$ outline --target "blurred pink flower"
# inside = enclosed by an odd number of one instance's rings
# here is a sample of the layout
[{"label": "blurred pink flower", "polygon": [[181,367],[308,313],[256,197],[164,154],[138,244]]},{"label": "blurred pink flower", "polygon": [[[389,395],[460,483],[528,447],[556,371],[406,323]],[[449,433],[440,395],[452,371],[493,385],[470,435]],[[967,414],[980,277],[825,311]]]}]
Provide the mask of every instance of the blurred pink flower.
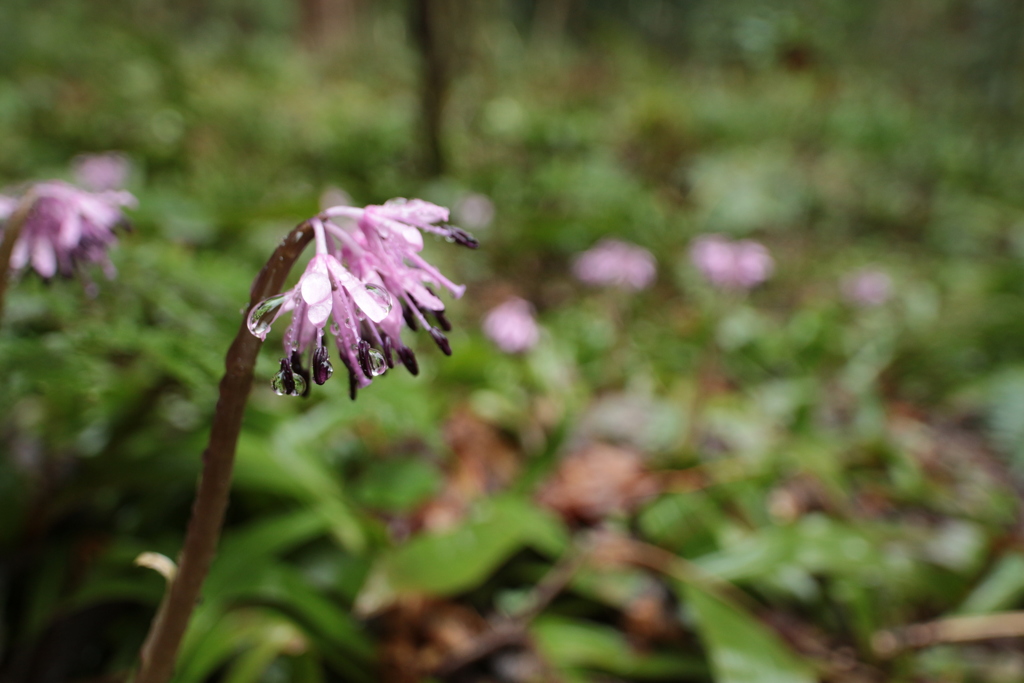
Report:
[{"label": "blurred pink flower", "polygon": [[727,289],[749,289],[765,281],[774,271],[774,262],[766,247],[760,243],[750,240],[732,241],[720,235],[711,234],[696,238],[691,245],[690,254],[692,262],[711,284]]},{"label": "blurred pink flower", "polygon": [[334,186],[328,186],[321,194],[319,198],[320,209],[325,210],[334,206],[353,206],[353,200],[350,194],[341,188]]},{"label": "blurred pink flower", "polygon": [[76,182],[83,187],[96,192],[122,189],[125,185],[131,170],[131,163],[124,154],[113,152],[99,154],[85,154],[77,156],[72,162],[72,167]]},{"label": "blurred pink flower", "polygon": [[491,224],[495,215],[495,207],[491,199],[484,194],[472,193],[464,196],[460,199],[454,208],[455,217],[461,225],[471,229],[478,229],[485,228]]},{"label": "blurred pink flower", "polygon": [[0,221],[6,220],[15,210],[18,204],[18,200],[16,198],[7,196],[0,195]]},{"label": "blurred pink flower", "polygon": [[48,278],[58,274],[69,277],[78,264],[99,263],[110,278],[115,272],[107,254],[109,248],[116,240],[113,229],[126,222],[121,207],[135,205],[136,199],[128,192],[87,192],[60,181],[47,181],[32,186],[19,198],[0,197],[0,219],[9,218],[19,206],[27,205],[25,221],[12,250],[10,265],[15,271],[30,266],[43,277]]},{"label": "blurred pink flower", "polygon": [[512,298],[489,311],[484,319],[482,326],[484,334],[496,344],[498,348],[507,353],[522,353],[534,347],[540,338],[540,331],[534,316],[534,307],[529,302],[519,298]]},{"label": "blurred pink flower", "polygon": [[875,268],[866,268],[850,274],[844,278],[841,284],[842,294],[848,302],[861,307],[872,307],[881,305],[888,301],[892,294],[892,279],[885,271]]},{"label": "blurred pink flower", "polygon": [[644,289],[652,283],[656,275],[656,263],[652,254],[644,248],[623,241],[612,239],[605,239],[577,257],[573,266],[573,272],[579,281],[592,285],[607,285],[636,290]]}]

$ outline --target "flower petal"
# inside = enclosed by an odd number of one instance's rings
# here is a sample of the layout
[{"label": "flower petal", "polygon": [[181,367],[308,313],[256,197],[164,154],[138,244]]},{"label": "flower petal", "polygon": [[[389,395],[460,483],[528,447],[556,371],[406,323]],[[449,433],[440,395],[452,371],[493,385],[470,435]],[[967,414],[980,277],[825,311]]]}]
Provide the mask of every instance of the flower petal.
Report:
[{"label": "flower petal", "polygon": [[375,323],[381,322],[388,314],[389,310],[380,304],[374,296],[370,294],[365,285],[340,264],[336,261],[331,261],[327,263],[331,274],[340,285],[344,287],[358,307]]},{"label": "flower petal", "polygon": [[53,245],[47,240],[40,239],[35,241],[32,250],[31,258],[33,267],[39,274],[45,278],[53,277],[56,272],[56,254]]},{"label": "flower petal", "polygon": [[326,301],[308,305],[307,318],[311,324],[318,327],[322,326],[330,316],[332,309],[332,303],[329,295]]},{"label": "flower petal", "polygon": [[330,280],[325,273],[317,272],[308,272],[303,275],[301,283],[301,292],[303,300],[311,306],[328,300],[328,314],[330,309],[329,302],[332,289]]}]

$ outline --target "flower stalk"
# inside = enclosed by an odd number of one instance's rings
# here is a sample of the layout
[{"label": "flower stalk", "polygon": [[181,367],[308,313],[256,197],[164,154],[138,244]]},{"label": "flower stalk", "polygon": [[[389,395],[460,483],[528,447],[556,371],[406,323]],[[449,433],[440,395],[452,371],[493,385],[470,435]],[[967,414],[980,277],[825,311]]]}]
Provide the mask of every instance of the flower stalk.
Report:
[{"label": "flower stalk", "polygon": [[0,321],[3,317],[6,291],[10,276],[10,266],[13,249],[20,235],[31,207],[31,201],[22,201],[4,225],[3,236],[0,240]]},{"label": "flower stalk", "polygon": [[[208,445],[203,455],[203,465],[195,500],[175,578],[171,583],[144,642],[134,683],[165,683],[172,678],[180,645],[216,551],[228,503],[234,460],[244,412],[252,384],[257,357],[263,341],[250,333],[244,316],[239,331],[227,354],[225,374],[222,380]],[[285,237],[254,281],[251,291],[250,308],[273,294],[280,292],[293,265],[313,237],[313,224],[306,220]]]},{"label": "flower stalk", "polygon": [[[330,208],[297,226],[279,245],[252,285],[250,305],[226,357],[226,366],[196,496],[176,574],[155,617],[140,654],[141,663],[133,683],[167,683],[173,676],[178,651],[216,551],[228,503],[235,453],[258,353],[274,321],[283,314],[292,313],[284,338],[284,356],[271,386],[278,395],[305,396],[311,379],[321,385],[333,374],[325,339],[325,328],[334,336],[339,358],[349,372],[351,396],[395,364],[393,352],[413,375],[419,371],[413,354],[401,341],[402,314],[408,310],[407,322],[415,331],[415,322],[424,327],[446,355],[452,354],[447,338],[427,318],[428,313],[444,330],[450,330],[442,302],[429,287],[444,287],[457,297],[464,292],[418,255],[424,244],[421,231],[443,236],[446,240],[472,248],[479,246],[473,236],[447,223],[448,210],[421,200],[394,199],[380,206]],[[293,264],[312,240],[316,250],[294,288],[281,290]],[[353,223],[352,233],[333,222],[336,217]],[[302,355],[309,352],[309,368],[303,366]],[[402,307],[392,306],[393,297],[401,297]]]}]

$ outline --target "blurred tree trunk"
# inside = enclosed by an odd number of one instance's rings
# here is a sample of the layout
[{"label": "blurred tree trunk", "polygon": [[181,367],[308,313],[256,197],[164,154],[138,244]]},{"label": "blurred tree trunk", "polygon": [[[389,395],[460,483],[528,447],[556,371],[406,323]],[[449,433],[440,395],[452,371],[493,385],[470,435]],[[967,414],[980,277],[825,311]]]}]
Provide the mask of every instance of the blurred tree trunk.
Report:
[{"label": "blurred tree trunk", "polygon": [[531,31],[533,41],[539,44],[552,45],[561,41],[564,37],[568,20],[574,0],[538,0],[535,7]]},{"label": "blurred tree trunk", "polygon": [[299,0],[301,41],[308,49],[319,50],[343,40],[352,32],[360,11],[361,0]]},{"label": "blurred tree trunk", "polygon": [[421,123],[423,140],[423,155],[422,164],[424,173],[431,177],[443,174],[446,168],[446,161],[443,146],[443,115],[450,88],[451,74],[443,40],[446,0],[411,0],[411,31],[421,59],[420,94]]},{"label": "blurred tree trunk", "polygon": [[454,80],[475,60],[475,37],[483,8],[492,4],[493,0],[409,0],[409,22],[413,40],[420,55],[420,84],[421,130],[423,138],[422,170],[428,176],[442,175],[447,169],[447,156],[444,140],[444,114]]},{"label": "blurred tree trunk", "polygon": [[1024,55],[1022,51],[1022,33],[1024,29],[1024,0],[1000,0],[1002,1],[982,3],[983,21],[980,43],[984,46],[982,56],[975,66],[984,89],[983,95],[993,120],[1000,129],[1016,129],[1021,121],[1022,87],[1020,74]]}]

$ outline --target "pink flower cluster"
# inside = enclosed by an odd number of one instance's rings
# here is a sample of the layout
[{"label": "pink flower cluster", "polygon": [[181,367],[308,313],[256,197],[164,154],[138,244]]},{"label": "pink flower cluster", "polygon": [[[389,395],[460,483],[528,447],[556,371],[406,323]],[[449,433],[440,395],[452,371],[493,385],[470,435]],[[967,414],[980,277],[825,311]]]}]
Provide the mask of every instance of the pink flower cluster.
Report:
[{"label": "pink flower cluster", "polygon": [[640,290],[647,288],[656,278],[656,263],[652,254],[644,248],[617,239],[606,239],[579,255],[574,262],[573,271],[578,280],[587,284],[599,286],[612,286],[625,289]]},{"label": "pink flower cluster", "polygon": [[483,333],[496,344],[502,351],[513,354],[526,352],[535,346],[539,340],[540,330],[534,316],[534,308],[529,302],[517,297],[510,299],[489,311],[482,324]]},{"label": "pink flower cluster", "polygon": [[136,200],[130,193],[122,191],[89,192],[60,181],[46,181],[31,186],[19,197],[0,197],[0,220],[6,227],[15,216],[24,221],[12,252],[10,264],[13,269],[20,270],[30,265],[41,277],[50,278],[56,275],[70,276],[77,265],[97,263],[102,266],[108,277],[113,277],[114,271],[107,252],[110,246],[116,242],[115,227],[127,223],[121,208],[135,206]]},{"label": "pink flower cluster", "polygon": [[849,303],[865,308],[879,306],[887,302],[891,297],[893,284],[892,279],[885,271],[875,268],[868,268],[852,273],[843,279],[841,286],[843,296]]},{"label": "pink flower cluster", "polygon": [[774,270],[774,262],[766,247],[760,243],[750,240],[733,241],[720,235],[711,234],[699,237],[691,244],[690,255],[693,263],[705,278],[713,285],[726,289],[740,290],[753,288],[768,279]]},{"label": "pink flower cluster", "polygon": [[[459,298],[465,288],[450,281],[419,255],[424,245],[422,232],[435,233],[464,246],[476,249],[478,242],[462,229],[447,225],[448,210],[422,200],[396,199],[379,206],[356,207],[337,206],[326,209],[312,219],[316,252],[293,289],[262,301],[251,309],[247,325],[252,334],[264,340],[273,322],[286,312],[293,315],[284,336],[284,357],[271,386],[281,395],[304,395],[308,389],[308,379],[323,385],[333,372],[326,341],[326,330],[333,335],[339,358],[348,370],[351,396],[399,361],[414,375],[419,371],[414,353],[400,339],[404,325],[415,331],[422,326],[447,356],[452,352],[444,332],[452,328],[444,314],[445,306],[432,287],[443,287]],[[309,372],[302,366],[302,354],[311,351]]]},{"label": "pink flower cluster", "polygon": [[128,158],[123,154],[115,152],[108,152],[99,154],[84,154],[77,157],[72,161],[72,170],[77,184],[92,191],[98,192],[121,189],[125,186],[131,171],[131,164]]}]

